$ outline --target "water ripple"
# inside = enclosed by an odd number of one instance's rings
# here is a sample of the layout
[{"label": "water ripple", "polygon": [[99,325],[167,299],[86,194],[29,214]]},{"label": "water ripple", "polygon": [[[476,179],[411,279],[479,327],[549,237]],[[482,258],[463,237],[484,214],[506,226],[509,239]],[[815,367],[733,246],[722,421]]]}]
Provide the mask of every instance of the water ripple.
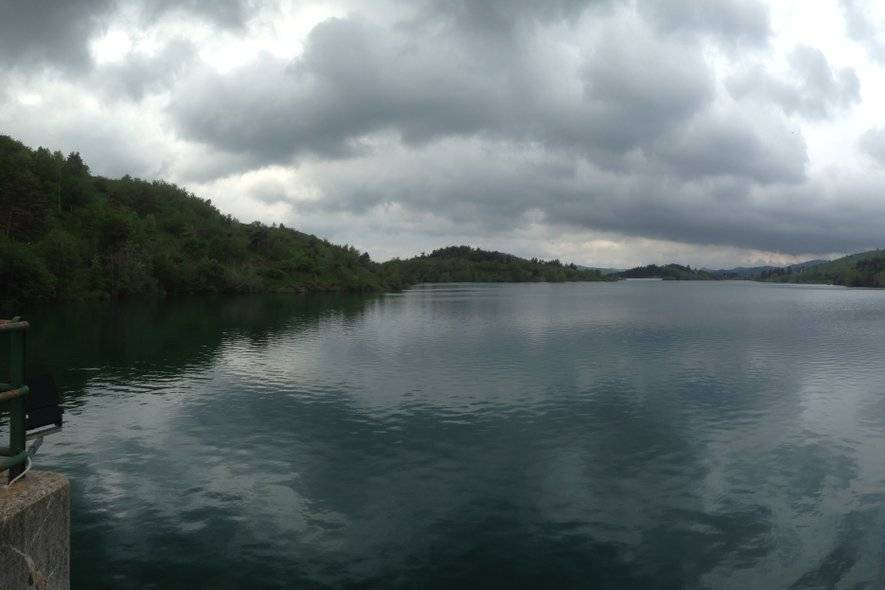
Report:
[{"label": "water ripple", "polygon": [[878,587],[882,585],[881,529],[885,526],[885,398],[885,292],[737,283],[622,283],[599,285],[427,285],[384,297],[273,297],[183,301],[95,310],[72,341],[60,338],[52,326],[80,318],[60,308],[32,317],[35,364],[54,370],[65,393],[69,424],[42,449],[40,467],[61,469],[73,479],[72,543],[75,587],[588,587]]}]

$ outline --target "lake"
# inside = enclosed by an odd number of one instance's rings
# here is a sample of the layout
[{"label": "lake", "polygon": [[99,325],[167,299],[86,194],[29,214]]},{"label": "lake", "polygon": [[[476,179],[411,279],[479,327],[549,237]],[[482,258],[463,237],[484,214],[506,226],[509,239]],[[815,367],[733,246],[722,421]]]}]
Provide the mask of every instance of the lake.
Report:
[{"label": "lake", "polygon": [[36,467],[63,471],[72,481],[72,571],[74,588],[521,587],[672,588],[884,587],[885,571],[885,291],[738,282],[635,282],[618,283],[420,286],[403,293],[372,296],[197,298],[111,305],[68,305],[31,311],[31,368],[53,371],[65,395],[65,431],[45,440]]}]

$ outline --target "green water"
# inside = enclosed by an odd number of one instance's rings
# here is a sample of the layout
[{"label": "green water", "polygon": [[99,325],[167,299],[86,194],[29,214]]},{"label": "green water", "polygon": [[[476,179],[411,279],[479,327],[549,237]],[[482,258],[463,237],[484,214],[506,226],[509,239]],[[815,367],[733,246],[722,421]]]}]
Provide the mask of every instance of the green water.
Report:
[{"label": "green water", "polygon": [[63,470],[72,480],[72,568],[74,588],[108,588],[517,587],[668,588],[883,587],[885,575],[885,291],[732,283],[627,282],[614,284],[440,285],[376,297],[268,297],[176,300],[109,306],[68,306],[30,311],[33,370],[52,370],[64,391],[68,425],[41,448],[38,468]]}]

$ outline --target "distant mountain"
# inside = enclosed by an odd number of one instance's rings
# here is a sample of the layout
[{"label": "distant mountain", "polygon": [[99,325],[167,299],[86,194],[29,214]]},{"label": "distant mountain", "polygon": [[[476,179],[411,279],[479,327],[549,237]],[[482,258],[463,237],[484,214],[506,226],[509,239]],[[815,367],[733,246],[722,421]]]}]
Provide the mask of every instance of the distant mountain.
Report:
[{"label": "distant mountain", "polygon": [[618,268],[598,267],[592,267],[577,265],[578,268],[582,270],[596,271],[604,275],[609,275],[619,273],[624,271],[625,269]]},{"label": "distant mountain", "polygon": [[402,281],[406,284],[456,282],[542,282],[597,281],[609,280],[600,271],[583,269],[574,264],[564,264],[557,260],[526,259],[502,252],[483,250],[462,245],[443,248],[406,260],[394,259],[383,264],[386,275]]},{"label": "distant mountain", "polygon": [[664,266],[652,265],[637,267],[616,273],[614,276],[625,279],[634,278],[659,278],[665,280],[715,280],[717,277],[711,272],[699,269],[693,269],[689,266],[684,266],[672,263]]},{"label": "distant mountain", "polygon": [[713,275],[721,279],[738,279],[749,280],[759,278],[764,272],[768,272],[780,268],[775,266],[758,266],[754,267],[737,267],[730,269],[719,269],[709,270]]},{"label": "distant mountain", "polygon": [[770,271],[762,274],[761,280],[776,282],[808,283],[842,285],[856,287],[885,287],[885,250],[876,250],[851,255],[832,261],[825,262],[797,268],[799,265]]},{"label": "distant mountain", "polygon": [[730,269],[725,269],[709,270],[713,275],[721,279],[738,279],[749,280],[760,279],[763,275],[765,276],[782,271],[787,273],[792,272],[799,272],[806,269],[828,263],[829,261],[820,259],[816,259],[783,267],[773,266],[738,267]]},{"label": "distant mountain", "polygon": [[800,271],[830,263],[831,261],[823,259],[815,259],[812,260],[787,266],[786,268],[791,269],[794,271]]},{"label": "distant mountain", "polygon": [[170,183],[130,178],[111,179],[93,175],[77,152],[67,156],[44,148],[33,150],[8,136],[0,135],[0,264],[0,309],[13,309],[30,302],[138,297],[180,293],[221,293],[350,291],[354,292],[396,290],[418,282],[473,281],[605,281],[602,273],[553,260],[524,259],[505,253],[484,251],[463,246],[444,248],[423,256],[380,264],[371,260],[369,254],[279,225],[246,224],[221,213],[212,203]]}]

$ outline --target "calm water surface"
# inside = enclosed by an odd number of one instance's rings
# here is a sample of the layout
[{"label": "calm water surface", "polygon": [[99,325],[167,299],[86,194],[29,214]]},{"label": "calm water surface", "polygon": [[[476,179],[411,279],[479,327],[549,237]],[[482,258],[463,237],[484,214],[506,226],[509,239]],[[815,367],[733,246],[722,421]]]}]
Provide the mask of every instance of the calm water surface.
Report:
[{"label": "calm water surface", "polygon": [[52,369],[66,394],[67,427],[41,448],[39,468],[63,470],[73,483],[72,538],[74,588],[236,588],[311,587],[875,588],[885,586],[885,291],[737,283],[628,282],[615,284],[439,285],[376,297],[191,299],[115,306],[71,306],[30,312],[33,370]]}]

